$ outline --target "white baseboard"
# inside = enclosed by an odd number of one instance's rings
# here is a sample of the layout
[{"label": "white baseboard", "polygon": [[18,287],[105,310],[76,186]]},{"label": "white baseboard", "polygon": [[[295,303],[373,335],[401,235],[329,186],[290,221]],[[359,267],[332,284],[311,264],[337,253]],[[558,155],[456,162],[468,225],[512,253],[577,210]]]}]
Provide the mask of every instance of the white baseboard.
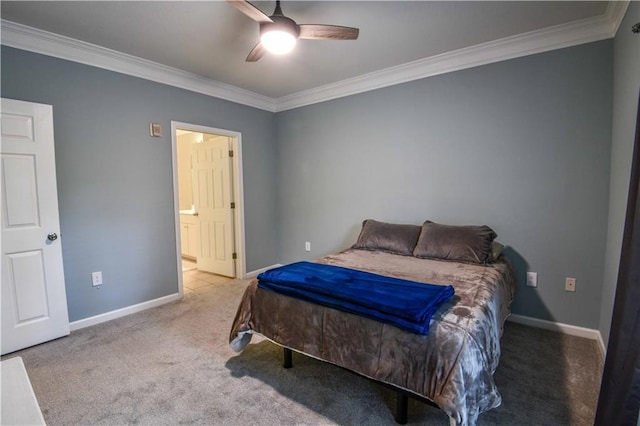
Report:
[{"label": "white baseboard", "polygon": [[87,327],[95,325],[118,318],[122,317],[148,309],[166,304],[182,298],[182,294],[177,293],[133,305],[87,318],[69,323],[70,331],[75,331]]},{"label": "white baseboard", "polygon": [[601,334],[599,330],[593,329],[556,322],[549,321],[531,317],[513,314],[511,314],[506,320],[508,321],[538,328],[550,330],[570,335],[596,340],[603,356],[604,357],[606,350]]},{"label": "white baseboard", "polygon": [[[181,293],[176,293],[167,296],[133,305],[80,320],[69,323],[70,331],[75,331],[80,329],[98,324],[155,307],[178,300],[183,297]],[[283,266],[280,264],[275,264],[273,265],[249,272],[245,276],[245,278],[254,278],[262,272],[276,267]]]},{"label": "white baseboard", "polygon": [[[596,340],[604,358],[606,352],[606,348],[601,334],[598,330],[535,318],[521,315],[511,314],[507,319],[508,321],[538,328],[555,331],[575,336]],[[137,304],[69,323],[70,331],[75,331],[87,327],[108,321],[169,303],[182,298],[181,293],[176,293],[170,295]],[[253,278],[265,271],[283,265],[275,264],[270,266],[258,269],[247,273],[245,278]]]},{"label": "white baseboard", "polygon": [[276,264],[262,268],[249,272],[246,273],[245,278],[254,278],[261,273],[266,271],[270,269],[282,266],[282,264]]},{"label": "white baseboard", "polygon": [[606,358],[606,353],[607,351],[606,346],[603,340],[601,333],[598,330],[597,341],[599,345],[603,359]]}]

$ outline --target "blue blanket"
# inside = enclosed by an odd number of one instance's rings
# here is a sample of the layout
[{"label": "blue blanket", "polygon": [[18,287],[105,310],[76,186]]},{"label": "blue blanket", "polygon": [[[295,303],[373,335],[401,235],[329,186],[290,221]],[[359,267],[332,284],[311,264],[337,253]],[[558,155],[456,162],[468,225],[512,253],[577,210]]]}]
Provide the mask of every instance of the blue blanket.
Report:
[{"label": "blue blanket", "polygon": [[298,262],[263,272],[258,277],[258,287],[293,297],[384,322],[412,332],[424,335],[428,334],[431,316],[454,295],[454,287],[420,283],[337,266],[306,262]]}]

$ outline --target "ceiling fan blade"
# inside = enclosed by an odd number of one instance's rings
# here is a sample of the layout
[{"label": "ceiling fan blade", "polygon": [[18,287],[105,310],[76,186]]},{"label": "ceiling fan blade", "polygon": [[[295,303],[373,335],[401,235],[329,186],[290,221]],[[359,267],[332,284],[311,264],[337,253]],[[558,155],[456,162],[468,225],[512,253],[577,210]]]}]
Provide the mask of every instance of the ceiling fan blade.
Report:
[{"label": "ceiling fan blade", "polygon": [[259,42],[251,51],[247,57],[245,62],[255,62],[259,60],[266,52],[266,50],[263,45]]},{"label": "ceiling fan blade", "polygon": [[330,25],[307,24],[298,25],[300,30],[299,37],[301,39],[323,39],[346,40],[354,40],[358,38],[359,32],[358,28]]},{"label": "ceiling fan blade", "polygon": [[259,9],[247,1],[243,0],[225,0],[230,4],[250,18],[259,23],[273,23],[272,19],[264,13]]}]

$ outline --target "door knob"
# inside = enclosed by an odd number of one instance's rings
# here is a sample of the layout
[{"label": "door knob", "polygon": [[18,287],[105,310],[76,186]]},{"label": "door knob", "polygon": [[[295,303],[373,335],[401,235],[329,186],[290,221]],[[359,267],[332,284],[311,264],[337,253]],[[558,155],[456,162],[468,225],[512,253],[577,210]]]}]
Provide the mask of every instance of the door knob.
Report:
[{"label": "door knob", "polygon": [[49,233],[47,237],[49,241],[55,241],[58,237],[56,233]]}]

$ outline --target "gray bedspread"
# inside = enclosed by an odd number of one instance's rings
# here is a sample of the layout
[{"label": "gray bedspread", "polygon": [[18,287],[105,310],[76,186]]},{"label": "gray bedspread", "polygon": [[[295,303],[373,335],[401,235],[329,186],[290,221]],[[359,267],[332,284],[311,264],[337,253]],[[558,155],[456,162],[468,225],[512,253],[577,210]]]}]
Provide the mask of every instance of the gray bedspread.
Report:
[{"label": "gray bedspread", "polygon": [[252,333],[258,333],[278,344],[351,370],[370,378],[393,385],[433,401],[458,425],[474,425],[480,413],[500,405],[501,399],[493,378],[500,356],[500,339],[515,287],[514,274],[507,260],[502,258],[494,264],[480,265],[424,259],[363,250],[350,249],[316,260],[321,263],[336,265],[432,284],[453,285],[456,295],[434,315],[427,336],[415,334],[369,319],[317,305],[258,288],[255,280],[249,284],[242,299],[230,333],[230,342],[233,349],[240,352],[249,342]]}]

